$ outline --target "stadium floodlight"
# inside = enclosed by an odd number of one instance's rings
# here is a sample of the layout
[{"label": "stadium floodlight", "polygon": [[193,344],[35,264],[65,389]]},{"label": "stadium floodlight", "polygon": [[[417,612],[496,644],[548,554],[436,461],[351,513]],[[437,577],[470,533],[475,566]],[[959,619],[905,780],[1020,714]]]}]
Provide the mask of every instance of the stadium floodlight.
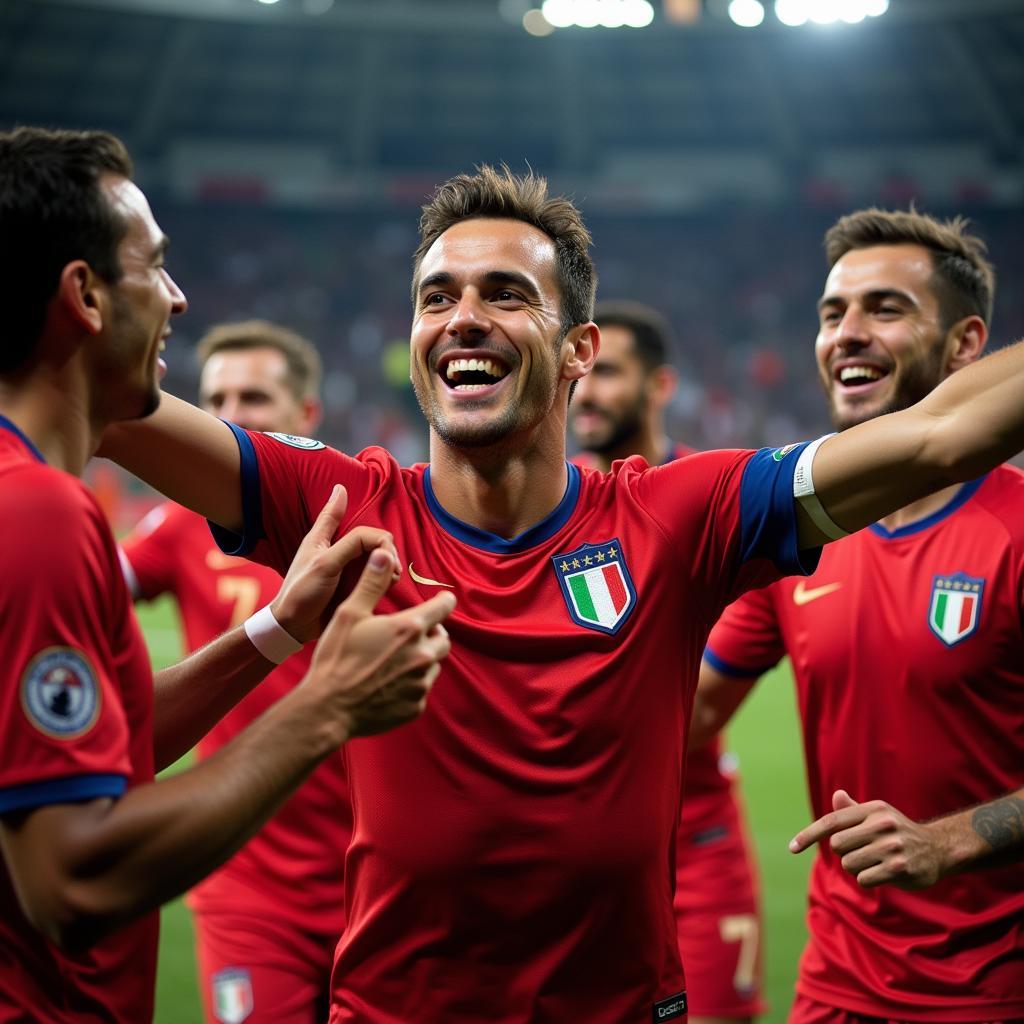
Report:
[{"label": "stadium floodlight", "polygon": [[601,22],[603,5],[601,0],[576,0],[574,5],[575,9],[574,22],[578,27],[587,28],[596,28]]},{"label": "stadium floodlight", "polygon": [[838,8],[840,20],[848,24],[855,24],[864,20],[867,16],[866,3],[862,0],[839,0]]},{"label": "stadium floodlight", "polygon": [[776,0],[774,9],[776,18],[784,25],[788,27],[798,27],[806,24],[809,18],[809,12],[806,0]]},{"label": "stadium floodlight", "polygon": [[275,4],[279,2],[279,0],[257,0],[257,2],[266,5],[271,5]]},{"label": "stadium floodlight", "polygon": [[728,7],[728,14],[731,20],[738,26],[751,28],[759,26],[764,20],[765,10],[760,0],[731,0]]},{"label": "stadium floodlight", "polygon": [[603,0],[600,12],[599,23],[602,27],[611,28],[619,28],[626,24],[626,16],[628,4],[619,0]]},{"label": "stadium floodlight", "polygon": [[870,17],[878,17],[883,15],[888,11],[889,5],[889,0],[864,0],[864,6],[866,15]]},{"label": "stadium floodlight", "polygon": [[550,23],[545,16],[542,10],[534,8],[524,12],[522,16],[522,24],[524,29],[530,34],[537,37],[544,37],[549,35],[555,31],[555,26]]},{"label": "stadium floodlight", "polygon": [[546,21],[556,28],[563,28],[571,26],[575,23],[575,5],[574,0],[544,0],[541,11]]}]

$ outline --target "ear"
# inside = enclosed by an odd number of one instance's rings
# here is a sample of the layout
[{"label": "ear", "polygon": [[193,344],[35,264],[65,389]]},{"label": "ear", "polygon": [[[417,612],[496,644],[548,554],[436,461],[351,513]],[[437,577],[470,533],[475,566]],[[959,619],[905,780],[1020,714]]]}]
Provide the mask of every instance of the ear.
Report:
[{"label": "ear", "polygon": [[108,302],[107,285],[84,260],[76,260],[67,264],[62,270],[55,299],[60,311],[74,323],[77,328],[91,335],[97,335],[103,328],[104,317]]},{"label": "ear", "polygon": [[563,344],[562,375],[563,379],[571,381],[577,380],[588,374],[597,357],[600,347],[600,330],[594,322],[574,326],[566,335]]},{"label": "ear", "polygon": [[678,384],[678,375],[675,368],[667,364],[662,364],[654,369],[648,377],[647,384],[648,393],[651,404],[659,410],[668,405],[676,391]]},{"label": "ear", "polygon": [[304,397],[301,403],[301,431],[304,436],[313,436],[322,419],[323,408],[320,401],[312,397]]},{"label": "ear", "polygon": [[985,323],[979,316],[971,315],[957,322],[950,330],[947,336],[948,351],[947,370],[951,372],[960,369],[979,358],[983,351],[988,337],[988,331]]}]

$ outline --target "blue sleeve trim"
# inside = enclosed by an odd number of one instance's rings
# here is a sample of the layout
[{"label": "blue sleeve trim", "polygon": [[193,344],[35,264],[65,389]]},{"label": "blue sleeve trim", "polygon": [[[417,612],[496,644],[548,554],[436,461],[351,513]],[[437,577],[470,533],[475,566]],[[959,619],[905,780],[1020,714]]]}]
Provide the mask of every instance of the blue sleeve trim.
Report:
[{"label": "blue sleeve trim", "polygon": [[740,490],[741,530],[741,560],[746,561],[760,557],[771,560],[784,575],[810,575],[816,569],[821,551],[820,547],[803,551],[799,550],[794,492],[794,475],[799,456],[808,442],[781,449],[761,449],[752,456],[744,469]]},{"label": "blue sleeve trim", "polygon": [[723,675],[735,678],[757,678],[774,667],[774,665],[769,665],[762,668],[742,668],[722,659],[712,651],[710,647],[705,647],[702,657],[711,667]]},{"label": "blue sleeve trim", "polygon": [[209,525],[214,540],[226,555],[247,556],[265,535],[263,530],[259,465],[252,441],[247,431],[230,422],[224,421],[234,434],[240,450],[240,475],[243,519],[243,533],[238,534],[210,521]]},{"label": "blue sleeve trim", "polygon": [[0,814],[54,804],[76,802],[105,797],[117,798],[123,795],[127,788],[127,781],[124,776],[115,774],[99,774],[67,777],[22,785],[0,790]]}]

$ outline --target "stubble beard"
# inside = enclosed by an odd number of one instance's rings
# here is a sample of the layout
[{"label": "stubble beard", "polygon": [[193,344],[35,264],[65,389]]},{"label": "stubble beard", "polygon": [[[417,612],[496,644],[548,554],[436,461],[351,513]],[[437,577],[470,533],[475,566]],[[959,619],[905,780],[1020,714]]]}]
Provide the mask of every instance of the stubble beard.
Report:
[{"label": "stubble beard", "polygon": [[642,431],[646,410],[643,396],[640,396],[633,405],[617,418],[610,418],[610,428],[607,437],[581,444],[583,450],[604,456],[622,450],[638,447],[638,440]]},{"label": "stubble beard", "polygon": [[864,404],[863,408],[855,407],[843,413],[838,412],[830,401],[830,417],[836,430],[841,431],[884,415],[911,407],[931,393],[944,377],[942,366],[944,355],[941,344],[936,344],[925,356],[905,365],[898,373],[892,396],[888,401],[878,405]]}]

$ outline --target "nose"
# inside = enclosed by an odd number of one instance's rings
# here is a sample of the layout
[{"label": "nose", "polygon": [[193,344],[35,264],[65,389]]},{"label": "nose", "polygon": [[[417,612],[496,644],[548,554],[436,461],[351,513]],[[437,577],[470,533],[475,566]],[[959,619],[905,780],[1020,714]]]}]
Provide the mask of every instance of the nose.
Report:
[{"label": "nose", "polygon": [[188,303],[186,296],[168,272],[164,270],[164,274],[169,293],[171,297],[171,315],[178,315],[187,311]]},{"label": "nose", "polygon": [[241,415],[242,404],[237,396],[229,395],[225,396],[220,406],[217,410],[216,415],[220,418],[234,423],[238,423]]},{"label": "nose", "polygon": [[486,336],[492,330],[486,307],[478,294],[468,289],[453,308],[446,330],[449,336],[455,338],[478,338]]},{"label": "nose", "polygon": [[854,305],[850,305],[844,312],[835,334],[835,343],[841,347],[862,346],[868,344],[870,340],[867,336],[866,321],[862,310]]}]

